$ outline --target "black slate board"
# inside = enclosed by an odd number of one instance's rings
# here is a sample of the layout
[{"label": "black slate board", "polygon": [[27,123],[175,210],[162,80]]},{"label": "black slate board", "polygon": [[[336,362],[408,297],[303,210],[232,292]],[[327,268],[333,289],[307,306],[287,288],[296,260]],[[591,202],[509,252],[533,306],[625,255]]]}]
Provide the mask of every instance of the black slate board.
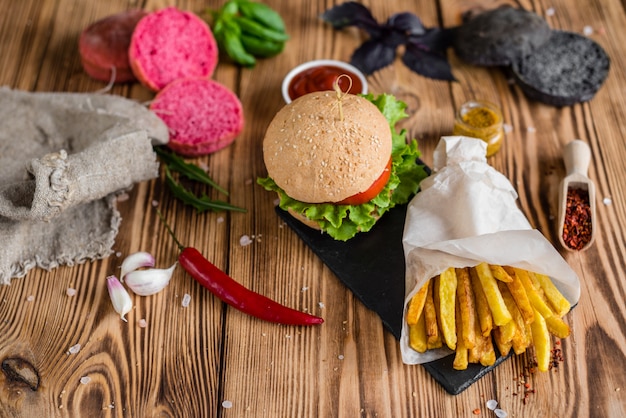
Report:
[{"label": "black slate board", "polygon": [[[405,288],[405,263],[402,242],[403,231],[407,206],[403,205],[395,208],[383,216],[369,232],[358,235],[346,242],[337,241],[327,235],[308,227],[295,219],[285,211],[277,207],[276,210],[279,215],[329,268],[353,293],[364,305],[378,314],[384,325],[399,341],[401,334]],[[466,371],[458,371],[451,368],[454,356],[452,355],[423,365],[438,383],[449,393],[455,395],[462,392],[506,359],[500,356],[493,366],[485,367],[471,363]]]}]

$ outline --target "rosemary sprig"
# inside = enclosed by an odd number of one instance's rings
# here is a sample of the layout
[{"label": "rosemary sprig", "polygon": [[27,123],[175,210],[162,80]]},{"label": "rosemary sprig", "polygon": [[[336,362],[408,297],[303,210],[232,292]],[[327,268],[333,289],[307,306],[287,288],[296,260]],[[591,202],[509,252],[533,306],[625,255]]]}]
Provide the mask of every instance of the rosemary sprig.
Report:
[{"label": "rosemary sprig", "polygon": [[213,181],[211,177],[206,172],[196,165],[187,162],[182,158],[176,154],[165,151],[162,147],[154,147],[155,151],[161,158],[171,171],[176,171],[188,179],[200,182],[214,188],[220,192],[228,196],[228,192],[223,188]]},{"label": "rosemary sprig", "polygon": [[230,204],[230,203],[219,200],[212,200],[205,194],[199,197],[175,180],[168,165],[165,166],[166,183],[176,198],[180,200],[185,204],[192,206],[200,213],[207,211],[222,211],[226,210],[242,212],[247,212],[247,210]]}]

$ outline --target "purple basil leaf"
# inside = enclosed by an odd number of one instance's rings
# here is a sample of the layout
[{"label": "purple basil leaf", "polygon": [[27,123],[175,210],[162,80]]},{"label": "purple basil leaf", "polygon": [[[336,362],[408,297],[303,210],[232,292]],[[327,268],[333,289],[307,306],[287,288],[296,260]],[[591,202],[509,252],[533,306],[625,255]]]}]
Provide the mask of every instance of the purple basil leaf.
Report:
[{"label": "purple basil leaf", "polygon": [[358,68],[364,73],[368,75],[391,64],[395,58],[396,54],[396,49],[392,46],[378,40],[373,40],[371,39],[366,41],[358,48],[354,52],[351,58],[351,64]]},{"label": "purple basil leaf", "polygon": [[333,7],[327,10],[320,15],[321,19],[332,25],[336,29],[341,29],[350,26],[356,26],[366,31],[371,36],[378,36],[379,32],[379,25],[367,7],[357,2],[350,1]]},{"label": "purple basil leaf", "polygon": [[410,36],[408,42],[411,44],[418,45],[420,49],[437,52],[445,55],[447,48],[451,46],[453,38],[454,29],[429,28],[422,36]]},{"label": "purple basil leaf", "polygon": [[418,17],[413,14],[408,12],[403,13],[398,13],[393,15],[387,20],[386,25],[404,33],[408,35],[422,35],[427,31]]},{"label": "purple basil leaf", "polygon": [[423,49],[418,45],[411,43],[407,43],[404,55],[402,57],[402,61],[408,68],[421,75],[433,79],[451,81],[456,81],[451,71],[451,67],[447,60],[446,54]]},{"label": "purple basil leaf", "polygon": [[399,46],[405,44],[409,38],[406,33],[395,28],[383,25],[377,37],[372,36],[371,38],[383,43],[389,47],[395,49]]}]

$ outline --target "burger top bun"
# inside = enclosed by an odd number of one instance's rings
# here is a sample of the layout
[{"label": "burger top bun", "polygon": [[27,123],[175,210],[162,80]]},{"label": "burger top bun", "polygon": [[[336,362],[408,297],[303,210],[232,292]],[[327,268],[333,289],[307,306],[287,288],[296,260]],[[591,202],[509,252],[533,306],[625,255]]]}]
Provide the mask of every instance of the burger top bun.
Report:
[{"label": "burger top bun", "polygon": [[332,90],[307,94],[293,101],[278,112],[267,129],[263,144],[264,161],[269,175],[291,198],[308,203],[338,202],[353,195],[366,191],[381,175],[389,162],[392,146],[392,138],[389,123],[375,105],[360,96],[342,93],[340,100]]}]

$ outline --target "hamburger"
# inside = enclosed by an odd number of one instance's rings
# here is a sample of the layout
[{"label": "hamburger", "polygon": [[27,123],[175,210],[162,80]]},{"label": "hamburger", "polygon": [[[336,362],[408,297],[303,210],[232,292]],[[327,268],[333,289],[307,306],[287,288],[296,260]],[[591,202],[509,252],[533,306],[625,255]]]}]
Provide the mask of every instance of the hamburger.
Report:
[{"label": "hamburger", "polygon": [[397,132],[395,126],[398,121],[407,116],[405,112],[406,104],[387,94],[378,96],[368,95],[337,94],[331,90],[307,94],[291,102],[279,111],[268,126],[263,142],[263,154],[268,176],[257,180],[266,190],[276,192],[280,199],[279,206],[309,226],[320,230],[337,240],[346,241],[360,232],[368,232],[383,214],[398,204],[405,204],[419,188],[419,182],[427,175],[423,166],[417,163],[419,153],[416,140],[407,141],[405,129]]}]

